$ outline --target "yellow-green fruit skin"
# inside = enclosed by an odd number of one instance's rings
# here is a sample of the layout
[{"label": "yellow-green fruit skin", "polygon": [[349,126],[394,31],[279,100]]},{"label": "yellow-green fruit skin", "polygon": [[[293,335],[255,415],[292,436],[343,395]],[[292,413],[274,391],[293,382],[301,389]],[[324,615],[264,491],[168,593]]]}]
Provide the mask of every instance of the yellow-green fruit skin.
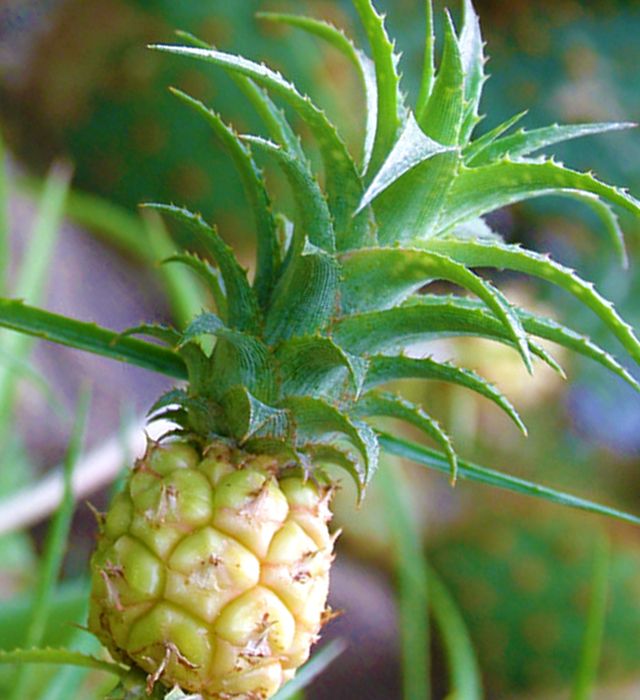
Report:
[{"label": "yellow-green fruit skin", "polygon": [[207,700],[261,700],[271,697],[307,658],[325,617],[334,539],[329,531],[331,486],[293,476],[278,477],[280,465],[271,457],[250,455],[219,442],[212,445],[202,454],[184,441],[149,446],[146,456],[139,460],[102,521],[97,547],[91,561],[92,579],[88,626],[117,660],[142,668],[154,682],[200,694]]}]

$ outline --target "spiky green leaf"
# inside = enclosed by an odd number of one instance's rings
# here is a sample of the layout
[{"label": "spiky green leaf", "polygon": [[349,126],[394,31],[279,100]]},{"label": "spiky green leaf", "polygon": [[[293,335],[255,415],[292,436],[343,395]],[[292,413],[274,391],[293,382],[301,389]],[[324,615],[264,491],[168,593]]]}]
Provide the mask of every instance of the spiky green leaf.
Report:
[{"label": "spiky green leaf", "polygon": [[527,111],[522,111],[508,119],[484,134],[476,138],[465,145],[462,152],[464,157],[465,164],[471,166],[475,158],[477,157],[493,144],[499,138],[508,131],[526,116]]},{"label": "spiky green leaf", "polygon": [[304,451],[313,464],[317,464],[323,466],[330,464],[337,466],[347,472],[352,478],[357,490],[357,498],[359,504],[364,496],[364,485],[366,482],[366,472],[363,463],[359,460],[349,455],[348,451],[340,449],[333,445],[329,444],[307,445]]},{"label": "spiky green leaf", "polygon": [[161,395],[152,406],[147,413],[147,416],[151,417],[168,408],[173,406],[182,404],[186,400],[188,395],[186,389],[174,388]]},{"label": "spiky green leaf", "polygon": [[327,22],[303,16],[268,12],[261,12],[256,15],[259,19],[283,23],[299,28],[326,41],[350,60],[359,73],[365,92],[366,106],[366,118],[364,151],[362,169],[366,172],[371,159],[376,132],[377,122],[377,88],[375,66],[374,62],[353,44],[340,29]]},{"label": "spiky green leaf", "polygon": [[485,59],[479,19],[472,4],[471,0],[464,0],[463,9],[463,26],[459,38],[459,42],[464,80],[464,94],[465,106],[459,142],[463,144],[468,142],[475,127],[479,120],[479,108],[483,87],[486,77],[484,70]]},{"label": "spiky green leaf", "polygon": [[352,242],[366,239],[368,232],[368,222],[365,216],[353,217],[353,202],[359,201],[362,194],[362,188],[357,168],[342,139],[323,111],[316,107],[309,97],[302,95],[293,84],[284,79],[283,76],[262,64],[258,64],[243,57],[219,51],[193,47],[166,45],[156,45],[152,48],[170,53],[190,57],[217,65],[229,71],[243,75],[282,98],[295,110],[308,126],[316,140],[324,162],[326,177],[326,189],[337,235]]},{"label": "spiky green leaf", "polygon": [[522,129],[511,135],[495,139],[480,150],[477,141],[470,146],[468,150],[463,150],[463,154],[466,165],[476,167],[490,164],[492,162],[508,157],[513,160],[523,157],[547,147],[573,139],[613,131],[634,128],[636,124],[625,122],[612,122],[610,123],[592,123],[561,125],[555,124],[529,131]]},{"label": "spiky green leaf", "polygon": [[230,327],[243,331],[257,332],[260,325],[260,314],[256,296],[248,281],[246,272],[239,264],[232,250],[222,239],[216,230],[207,224],[199,214],[195,214],[184,208],[156,203],[144,205],[150,208],[167,214],[186,225],[195,236],[198,243],[219,267],[224,283],[227,299],[227,305]]},{"label": "spiky green leaf", "polygon": [[400,110],[402,103],[399,93],[400,78],[397,69],[397,59],[394,53],[394,45],[389,39],[384,24],[384,19],[376,10],[369,0],[353,0],[370,46],[375,67],[377,108],[376,130],[370,163],[370,171],[375,174],[396,141],[401,119]]},{"label": "spiky green leaf", "polygon": [[[302,250],[295,252],[295,256],[289,263],[274,293],[274,298],[266,319],[265,330],[265,340],[270,344],[299,335],[311,335],[325,326],[335,308],[338,283],[338,265],[333,256],[305,240]],[[304,298],[304,304],[299,303]]]},{"label": "spiky green leaf", "polygon": [[206,285],[212,295],[218,314],[222,320],[226,322],[227,316],[227,302],[222,279],[219,270],[215,268],[195,254],[189,253],[176,254],[164,259],[161,264],[176,263],[180,263],[186,265],[196,272]]},{"label": "spiky green leaf", "polygon": [[465,75],[460,45],[450,15],[446,11],[444,27],[444,46],[440,64],[429,99],[421,113],[416,116],[422,130],[430,137],[436,141],[448,146],[456,146],[460,144],[462,123],[465,115]]},{"label": "spiky green leaf", "polygon": [[604,184],[590,174],[571,170],[552,160],[517,160],[504,159],[484,166],[469,168],[461,165],[452,181],[438,218],[435,233],[443,232],[459,222],[484,215],[497,209],[523,200],[551,194],[583,198],[585,193],[589,193],[629,211],[635,216],[640,216],[640,203],[623,190]]},{"label": "spiky green leaf", "polygon": [[[453,151],[455,147],[443,144],[433,139],[424,133],[416,121],[414,115],[410,111],[403,126],[399,138],[376,173],[358,205],[358,212],[362,211],[395,182],[418,165],[432,158],[438,154]],[[379,215],[382,210],[383,204],[376,203],[375,209]]]},{"label": "spiky green leaf", "polygon": [[294,236],[307,237],[311,244],[331,253],[335,251],[335,238],[331,214],[329,210],[326,198],[306,161],[302,161],[271,141],[259,137],[244,135],[243,139],[251,144],[257,149],[263,150],[276,160],[285,174],[290,185],[296,208]]},{"label": "spiky green leaf", "polygon": [[171,348],[177,348],[181,343],[183,336],[175,328],[161,324],[140,324],[140,325],[129,328],[121,333],[121,337],[136,336],[146,336],[158,340]]},{"label": "spiky green leaf", "polygon": [[[482,303],[472,299],[450,296],[425,295],[416,299],[414,303],[423,309],[423,316],[439,320],[432,324],[433,338],[463,334],[503,342],[509,342],[503,326]],[[640,382],[611,355],[586,336],[579,333],[550,318],[519,308],[517,312],[525,330],[529,334],[559,345],[596,362],[620,377],[634,388],[640,391]],[[541,358],[564,377],[561,369],[542,347],[535,344],[530,337],[529,341],[532,353]]]},{"label": "spiky green leaf", "polygon": [[324,400],[307,396],[295,396],[286,398],[280,405],[290,411],[294,428],[295,442],[301,449],[308,443],[328,443],[331,436],[346,440],[356,449],[362,461],[364,477],[363,487],[369,482],[377,467],[379,450],[375,434],[369,426],[359,421],[351,420],[341,411]]},{"label": "spiky green leaf", "polygon": [[403,356],[376,355],[370,358],[369,368],[364,388],[368,390],[389,382],[401,379],[419,379],[443,381],[467,388],[490,400],[503,410],[522,432],[526,435],[527,430],[516,410],[510,402],[499,389],[471,370],[463,369],[446,362],[439,362],[429,357],[419,358],[414,358]]},{"label": "spiky green leaf", "polygon": [[[500,318],[530,371],[531,359],[526,334],[511,305],[497,288],[473,273],[464,265],[449,257],[423,255],[424,251],[408,248],[384,248],[380,249],[366,249],[342,256],[343,279],[341,291],[341,301],[347,310],[367,308],[391,308],[428,282],[436,280],[448,280],[476,294]],[[367,339],[364,335],[358,348],[361,353],[367,346]]]},{"label": "spiky green leaf", "polygon": [[449,461],[451,481],[454,485],[457,477],[457,457],[450,438],[437,422],[430,417],[421,407],[415,405],[399,396],[394,396],[384,392],[368,391],[360,400],[351,414],[362,418],[367,417],[387,417],[402,421],[418,429],[438,444]]},{"label": "spiky green leaf", "polygon": [[217,315],[211,312],[204,312],[193,319],[182,335],[181,345],[203,335],[217,335],[218,332],[226,326]]},{"label": "spiky green leaf", "polygon": [[231,436],[241,445],[245,444],[248,440],[257,435],[278,439],[285,435],[288,421],[286,411],[272,407],[260,401],[248,391],[247,386],[237,385],[226,391],[222,401],[226,420]]},{"label": "spiky green leaf", "polygon": [[433,16],[433,4],[432,0],[426,0],[425,4],[426,10],[424,55],[422,67],[421,82],[415,109],[416,114],[421,115],[424,111],[428,102],[432,91],[436,73],[435,66],[435,36]]},{"label": "spiky green leaf", "polygon": [[374,206],[378,227],[378,239],[382,245],[390,245],[430,237],[437,229],[438,219],[461,162],[459,152],[455,150],[447,150],[419,163],[392,182],[376,197]]},{"label": "spiky green leaf", "polygon": [[212,357],[211,370],[208,374],[207,392],[220,396],[221,392],[238,385],[244,385],[251,394],[259,400],[268,403],[276,399],[276,389],[275,368],[272,355],[266,345],[258,338],[251,335],[227,329],[220,329],[215,333],[218,339]]},{"label": "spiky green leaf", "polygon": [[463,264],[472,267],[491,267],[516,271],[548,281],[573,295],[598,316],[625,348],[636,362],[640,365],[640,344],[632,327],[617,314],[612,303],[604,298],[595,290],[594,285],[581,279],[576,272],[554,261],[548,256],[524,249],[518,246],[484,241],[443,239],[430,240],[428,248],[451,256]]},{"label": "spiky green leaf", "polygon": [[281,258],[275,222],[273,217],[270,199],[267,193],[262,175],[255,164],[249,150],[239,138],[235,131],[223,122],[218,115],[203,104],[180,90],[172,89],[173,93],[206,121],[220,139],[231,157],[242,180],[255,222],[257,237],[257,264],[254,288],[260,306],[265,309],[276,281]]},{"label": "spiky green leaf", "polygon": [[291,338],[280,345],[275,352],[275,359],[280,368],[281,380],[281,389],[283,396],[296,395],[308,395],[316,397],[331,395],[336,386],[342,394],[346,385],[350,384],[352,393],[357,396],[361,389],[366,373],[366,361],[347,354],[329,338],[321,336],[305,336]]},{"label": "spiky green leaf", "polygon": [[[302,149],[300,138],[296,135],[288,122],[283,110],[279,109],[269,97],[266,91],[249,78],[238,73],[230,73],[230,76],[252,104],[274,140],[302,160],[306,157]],[[210,50],[214,50],[215,46],[200,39],[187,32],[177,30],[176,35],[194,47]],[[262,13],[257,13],[258,17]]]}]

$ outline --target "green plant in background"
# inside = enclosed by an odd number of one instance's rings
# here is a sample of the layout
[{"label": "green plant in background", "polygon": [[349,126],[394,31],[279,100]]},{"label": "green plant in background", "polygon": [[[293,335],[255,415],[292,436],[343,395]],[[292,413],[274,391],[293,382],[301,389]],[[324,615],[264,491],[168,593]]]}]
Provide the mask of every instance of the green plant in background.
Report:
[{"label": "green plant in background", "polygon": [[[13,652],[0,660],[84,663],[113,671],[124,683],[111,697],[135,698],[146,691],[160,695],[174,686],[210,698],[270,698],[305,660],[324,619],[333,539],[327,527],[336,469],[350,473],[362,497],[377,469],[380,449],[447,472],[452,483],[463,477],[638,522],[634,517],[461,461],[444,429],[418,405],[383,388],[402,378],[444,381],[473,391],[500,407],[522,431],[522,420],[506,397],[480,375],[447,362],[404,352],[414,342],[465,335],[494,340],[516,352],[530,372],[537,360],[563,372],[539,340],[550,341],[594,360],[638,389],[638,382],[613,356],[576,331],[513,303],[473,268],[505,269],[539,278],[568,292],[591,311],[639,364],[640,345],[634,333],[592,285],[550,257],[504,242],[482,218],[503,206],[548,194],[565,196],[587,206],[598,216],[621,258],[626,252],[615,208],[640,215],[640,203],[627,193],[539,154],[542,149],[573,138],[626,128],[628,124],[588,124],[513,131],[517,117],[476,138],[485,59],[477,14],[466,0],[459,32],[446,14],[442,54],[436,71],[432,6],[427,4],[426,53],[419,91],[412,104],[401,90],[397,56],[381,17],[367,0],[353,0],[370,47],[371,58],[328,22],[296,16],[264,13],[260,19],[297,27],[328,42],[351,62],[362,83],[367,109],[362,159],[355,158],[325,113],[283,76],[260,63],[221,51],[183,32],[183,45],[156,45],[156,50],[222,68],[233,77],[260,117],[270,137],[239,134],[203,103],[176,89],[174,93],[223,143],[243,181],[256,234],[255,272],[251,281],[228,245],[201,216],[169,203],[146,205],[184,225],[197,251],[171,254],[166,262],[185,264],[204,281],[210,307],[178,328],[143,325],[118,333],[44,311],[14,298],[0,300],[1,326],[127,362],[188,382],[162,396],[150,410],[150,420],[168,419],[174,426],[137,461],[100,525],[101,535],[92,563],[90,627],[118,662],[110,665],[66,652]],[[451,658],[463,656],[459,622],[444,591],[419,558],[419,539],[404,517],[400,478],[385,471],[402,552],[401,614],[407,625],[422,606],[416,639],[405,639],[406,698],[427,697],[428,675],[418,659],[428,651],[426,584],[447,611],[438,620],[449,633]],[[275,215],[257,160],[277,163],[291,186],[293,216]],[[437,445],[435,450],[379,430],[379,418],[403,421]],[[320,176],[293,124],[301,123],[313,139],[322,165]],[[450,283],[468,294],[439,294],[426,286],[435,281]],[[139,339],[149,335],[163,345]]]},{"label": "green plant in background", "polygon": [[[578,663],[590,599],[594,548],[602,544],[608,530],[601,524],[569,511],[557,512],[548,508],[524,508],[524,515],[497,505],[472,515],[430,544],[427,555],[457,601],[468,627],[486,683],[501,697],[527,692],[542,697],[570,686]],[[638,675],[639,661],[635,643],[640,627],[638,602],[640,575],[640,552],[633,531],[625,532],[623,528],[611,534],[606,630],[602,640],[600,683],[610,685],[629,681]]]}]

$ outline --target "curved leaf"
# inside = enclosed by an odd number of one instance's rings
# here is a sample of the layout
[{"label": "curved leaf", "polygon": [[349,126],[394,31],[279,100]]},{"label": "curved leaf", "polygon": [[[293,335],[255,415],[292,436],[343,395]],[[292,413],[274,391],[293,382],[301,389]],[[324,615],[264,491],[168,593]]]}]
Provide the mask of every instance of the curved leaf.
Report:
[{"label": "curved leaf", "polygon": [[584,197],[584,193],[589,193],[627,210],[635,216],[640,216],[640,203],[623,190],[605,184],[589,174],[571,170],[552,160],[515,160],[504,159],[484,166],[469,168],[461,164],[452,181],[437,222],[435,233],[444,232],[458,222],[486,214],[504,206],[535,197],[554,194],[572,197]]},{"label": "curved leaf", "polygon": [[344,387],[346,377],[349,377],[355,396],[360,392],[366,373],[366,361],[347,354],[329,338],[318,336],[293,337],[280,345],[275,352],[275,359],[280,368],[281,380],[281,391],[283,396],[296,395],[308,395],[318,397],[329,395],[334,385],[340,388]]},{"label": "curved leaf", "polygon": [[150,337],[160,341],[171,348],[177,348],[184,337],[175,329],[171,327],[159,324],[142,324],[127,329],[121,333],[121,337],[125,337],[139,335]]},{"label": "curved leaf", "polygon": [[218,339],[211,358],[212,368],[203,378],[206,383],[203,390],[214,396],[220,396],[221,392],[238,385],[243,385],[254,397],[263,402],[270,403],[276,398],[275,369],[272,356],[265,344],[257,338],[240,332],[222,328],[215,332]]},{"label": "curved leaf", "polygon": [[441,239],[429,240],[428,248],[449,255],[463,264],[473,267],[491,267],[516,271],[546,280],[572,294],[597,315],[626,349],[637,364],[640,364],[640,343],[635,335],[633,328],[622,319],[613,308],[613,304],[600,295],[595,289],[593,284],[585,281],[578,276],[576,272],[554,261],[548,256],[524,249],[517,246],[484,241]]},{"label": "curved leaf", "polygon": [[465,164],[471,166],[473,162],[484,150],[488,148],[500,137],[526,116],[527,112],[526,110],[513,116],[484,134],[466,144],[462,151]]},{"label": "curved leaf", "polygon": [[[509,342],[501,323],[486,309],[482,303],[472,299],[450,296],[426,295],[415,299],[414,305],[425,309],[424,315],[440,319],[437,327],[443,329],[443,337],[449,329],[449,335],[465,334],[487,339]],[[525,330],[529,334],[557,344],[594,361],[620,377],[634,388],[640,391],[640,384],[616,359],[586,336],[579,333],[550,318],[544,317],[523,309],[516,309]],[[536,345],[530,338],[529,342],[533,353],[542,359],[564,377],[562,370],[548,355],[544,349]],[[434,327],[434,336],[439,336],[438,329]]]},{"label": "curved leaf", "polygon": [[327,444],[320,444],[316,445],[306,445],[304,452],[314,464],[332,464],[345,470],[352,478],[357,490],[357,497],[358,503],[361,503],[364,497],[364,488],[363,486],[366,482],[366,472],[362,463],[348,454],[347,451],[339,449],[335,446]]},{"label": "curved leaf", "polygon": [[[304,246],[289,263],[275,290],[272,304],[267,315],[264,336],[267,343],[271,344],[299,335],[310,335],[325,326],[335,308],[338,282],[338,266],[334,257],[305,240]],[[299,304],[304,297],[305,303]]]},{"label": "curved leaf", "polygon": [[144,206],[170,215],[180,222],[184,223],[195,235],[198,242],[219,267],[224,283],[227,299],[228,318],[231,327],[244,331],[257,332],[260,324],[260,314],[256,297],[248,282],[246,272],[239,264],[231,248],[224,242],[215,229],[209,226],[199,214],[195,214],[186,209],[174,206],[154,203]]},{"label": "curved leaf", "polygon": [[327,22],[303,16],[271,12],[260,12],[255,15],[260,19],[287,24],[301,29],[326,41],[350,60],[360,74],[365,93],[366,105],[366,120],[363,171],[367,170],[371,158],[377,126],[377,88],[375,68],[374,62],[354,45],[341,30]]},{"label": "curved leaf", "polygon": [[351,414],[360,417],[387,417],[397,419],[405,422],[420,430],[437,443],[445,454],[450,464],[450,479],[453,486],[457,477],[457,457],[450,438],[437,422],[430,417],[422,408],[413,404],[401,397],[375,391],[366,393],[357,403]]},{"label": "curved leaf", "polygon": [[[425,251],[408,248],[363,249],[341,257],[343,276],[341,291],[341,302],[345,311],[394,306],[431,280],[448,280],[472,292],[486,304],[504,324],[510,337],[519,351],[528,370],[531,371],[531,356],[525,332],[511,305],[497,288],[476,275],[464,265],[449,257],[440,255],[424,255]],[[366,339],[362,338],[361,351],[366,351]]]},{"label": "curved leaf", "polygon": [[296,206],[294,236],[306,236],[313,245],[323,249],[330,253],[335,252],[335,240],[332,220],[325,196],[306,161],[301,161],[276,144],[260,137],[243,135],[242,139],[272,156],[278,163],[287,177]]},{"label": "curved leaf", "polygon": [[196,254],[188,253],[176,254],[164,259],[161,264],[174,263],[181,263],[189,267],[197,273],[207,286],[213,298],[218,313],[222,320],[226,322],[227,316],[227,301],[222,280],[219,270],[213,267],[207,262],[199,258]]},{"label": "curved leaf", "polygon": [[217,335],[219,330],[226,328],[220,318],[215,314],[211,312],[204,312],[193,319],[182,335],[182,345],[202,335]]},{"label": "curved leaf", "polygon": [[265,308],[276,282],[280,260],[280,254],[278,238],[270,200],[266,190],[262,175],[254,162],[250,152],[233,129],[225,124],[220,117],[199,101],[179,90],[172,89],[173,93],[206,121],[223,143],[234,163],[244,185],[246,195],[252,210],[257,232],[257,265],[254,286],[256,296],[261,307]]},{"label": "curved leaf", "polygon": [[402,356],[395,356],[378,355],[370,358],[369,368],[364,388],[368,390],[391,381],[402,379],[417,379],[436,380],[456,384],[469,389],[492,401],[503,410],[522,432],[526,436],[527,430],[514,407],[499,389],[471,370],[463,369],[448,363],[436,361],[430,358],[413,358]]},{"label": "curved leaf", "polygon": [[[260,117],[274,140],[302,160],[306,158],[301,146],[300,141],[293,131],[287,120],[283,110],[277,107],[269,97],[266,91],[252,80],[244,75],[233,72],[229,75],[249,100]],[[203,41],[189,33],[184,31],[177,31],[176,35],[193,46],[207,50],[215,50],[215,46]],[[257,18],[264,13],[256,13]]]},{"label": "curved leaf", "polygon": [[243,57],[210,49],[170,45],[156,45],[152,48],[170,53],[194,58],[218,65],[226,70],[246,76],[285,100],[300,116],[310,129],[318,144],[322,157],[327,178],[326,189],[337,235],[349,238],[354,234],[356,241],[367,237],[368,222],[365,216],[352,217],[354,209],[362,194],[362,187],[355,164],[344,143],[335,128],[328,120],[324,112],[314,105],[310,98],[299,93],[295,86],[280,75],[263,64],[258,64]]},{"label": "curved leaf", "polygon": [[560,125],[556,124],[528,131],[523,128],[511,135],[495,139],[481,150],[470,148],[468,153],[463,151],[465,158],[465,164],[476,167],[489,164],[494,161],[508,157],[515,160],[552,145],[573,139],[616,130],[621,130],[636,127],[634,123],[591,123]]},{"label": "curved leaf", "polygon": [[287,411],[270,406],[260,401],[249,392],[246,386],[236,385],[227,391],[223,397],[222,402],[227,423],[232,437],[242,446],[250,439],[257,435],[275,439],[280,439],[285,435],[288,423]]},{"label": "curved leaf", "polygon": [[364,477],[363,486],[368,484],[377,467],[378,461],[378,444],[375,434],[371,428],[364,423],[351,420],[336,408],[323,400],[307,396],[295,396],[284,399],[280,405],[290,411],[294,427],[296,445],[302,450],[307,443],[328,443],[330,437],[339,436],[348,440],[358,452],[362,460]]}]

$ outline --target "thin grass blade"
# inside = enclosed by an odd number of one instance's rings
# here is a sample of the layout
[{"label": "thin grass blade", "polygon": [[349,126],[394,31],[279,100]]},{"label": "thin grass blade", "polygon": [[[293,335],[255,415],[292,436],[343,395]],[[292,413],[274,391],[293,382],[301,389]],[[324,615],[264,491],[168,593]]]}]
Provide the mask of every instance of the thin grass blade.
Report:
[{"label": "thin grass blade", "polygon": [[604,635],[609,586],[610,562],[610,543],[604,535],[595,545],[593,569],[591,584],[590,599],[586,617],[586,624],[581,651],[579,665],[574,680],[571,700],[590,700],[596,685],[601,654],[601,648]]},{"label": "thin grass blade", "polygon": [[[640,526],[640,517],[535,483],[492,470],[458,459],[458,479],[465,479],[515,492],[524,495],[536,497],[556,504],[568,506],[589,512],[614,518]],[[385,433],[378,432],[380,447],[388,452],[441,472],[449,473],[449,465],[444,455],[436,451]]]},{"label": "thin grass blade", "polygon": [[273,700],[298,700],[301,696],[302,691],[312,680],[323,672],[334,660],[340,656],[346,648],[346,644],[342,639],[337,639],[321,649],[297,672],[295,677],[286,684],[273,698]]},{"label": "thin grass blade", "polygon": [[[30,303],[40,303],[49,276],[48,272],[59,227],[63,218],[66,199],[70,184],[71,171],[68,166],[58,163],[52,167],[46,180],[38,208],[36,219],[13,292],[14,295]],[[0,425],[6,425],[9,418],[16,378],[5,365],[0,365]],[[24,357],[28,355],[31,339],[23,335],[10,335],[2,333],[0,337],[4,352],[11,356]]]},{"label": "thin grass blade", "polygon": [[472,641],[461,613],[455,601],[433,568],[429,566],[428,575],[429,594],[431,613],[440,633],[445,648],[451,689],[445,700],[482,700],[483,696],[482,682],[479,665],[477,660]]},{"label": "thin grass blade", "polygon": [[[46,539],[35,589],[34,598],[23,644],[26,649],[39,646],[43,640],[53,600],[53,596],[66,550],[75,504],[72,482],[73,471],[81,452],[89,406],[90,393],[84,390],[79,399],[76,418],[64,461],[64,489],[62,501],[51,523]],[[23,666],[17,669],[12,685],[10,700],[19,700],[23,695],[27,680],[27,669]]]},{"label": "thin grass blade", "polygon": [[403,700],[427,700],[431,697],[430,674],[429,578],[420,535],[413,512],[408,483],[400,468],[391,469],[389,464],[379,471],[381,490],[386,498],[385,516],[390,527],[394,545],[400,632],[403,691]]},{"label": "thin grass blade", "polygon": [[5,294],[8,290],[8,281],[7,277],[9,254],[9,220],[8,216],[9,194],[9,180],[7,160],[7,156],[1,132],[0,133],[0,294]]}]

